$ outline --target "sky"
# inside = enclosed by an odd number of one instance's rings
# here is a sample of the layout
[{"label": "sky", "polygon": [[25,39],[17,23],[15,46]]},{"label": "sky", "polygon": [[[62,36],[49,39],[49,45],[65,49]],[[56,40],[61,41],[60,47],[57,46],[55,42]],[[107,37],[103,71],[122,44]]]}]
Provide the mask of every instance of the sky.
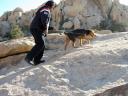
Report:
[{"label": "sky", "polygon": [[[28,11],[32,9],[34,9],[38,7],[44,3],[45,2],[49,0],[0,0],[0,16],[4,14],[3,13],[7,11],[11,11],[15,9],[17,7],[19,7],[23,9],[23,11]],[[61,0],[53,0],[58,4],[60,1]]]},{"label": "sky", "polygon": [[128,7],[128,0],[119,0],[121,4],[127,5]]},{"label": "sky", "polygon": [[[0,17],[4,12],[9,11],[11,11],[15,9],[17,7],[19,7],[23,9],[23,11],[28,11],[32,9],[34,9],[41,5],[48,0],[0,0]],[[127,5],[128,5],[128,0],[120,0],[121,3]],[[58,4],[60,1],[61,0],[53,0]]]}]

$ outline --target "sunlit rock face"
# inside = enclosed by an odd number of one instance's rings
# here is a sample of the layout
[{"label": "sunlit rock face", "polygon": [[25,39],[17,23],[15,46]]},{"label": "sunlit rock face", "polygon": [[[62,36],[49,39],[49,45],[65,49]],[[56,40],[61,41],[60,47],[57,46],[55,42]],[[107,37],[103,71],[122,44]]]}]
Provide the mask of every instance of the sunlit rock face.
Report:
[{"label": "sunlit rock face", "polygon": [[[89,29],[94,28],[100,24],[102,22],[100,21],[107,20],[112,19],[112,20],[117,22],[118,23],[122,23],[120,24],[126,25],[126,30],[128,29],[127,25],[128,25],[127,21],[128,19],[128,7],[120,4],[118,0],[80,0],[61,0],[61,2],[53,9],[52,14],[51,24],[50,25],[54,27],[56,30],[61,29],[75,29],[80,28]],[[27,12],[23,12],[23,11],[21,8],[17,8],[12,11],[5,12],[0,18],[0,22],[5,22],[5,21],[9,23],[9,27],[5,25],[5,29],[7,28],[8,30],[4,30],[8,33],[9,33],[11,29],[8,28],[11,27],[12,24],[18,24],[22,29],[29,28],[29,26],[35,14],[36,10],[31,10]],[[3,33],[3,29],[0,28],[0,32]],[[0,26],[2,26],[1,23]]]},{"label": "sunlit rock face", "polygon": [[[59,5],[56,9],[58,10],[57,12],[53,12],[54,16],[55,16],[55,14],[60,14],[55,17],[57,18],[53,18],[53,24],[58,26],[60,26],[56,28],[60,28],[69,29],[84,28],[92,28],[94,26],[99,25],[101,21],[106,20],[107,18],[122,24],[127,25],[128,15],[128,7],[120,4],[118,0],[105,0],[107,1],[101,0],[64,0],[64,1],[62,0]],[[73,22],[73,25],[71,26],[66,26],[64,25],[70,21],[71,22]],[[78,23],[75,22],[77,21]],[[127,27],[126,28],[127,30]]]},{"label": "sunlit rock face", "polygon": [[29,50],[33,47],[31,46],[34,46],[34,43],[32,38],[22,38],[20,39],[16,39],[8,41],[0,42],[0,58],[8,56],[17,54],[26,52],[31,51]]},{"label": "sunlit rock face", "polygon": [[[42,59],[46,60],[47,61],[36,66],[33,66],[27,63],[24,59],[25,55],[13,56],[1,59],[0,60],[0,96],[6,96],[10,95],[15,96],[50,96],[128,96],[128,83],[127,85],[128,79],[128,32],[123,32],[121,33],[99,34],[97,34],[97,36],[93,42],[91,42],[91,45],[84,45],[80,47],[76,48],[71,48],[73,49],[68,48],[68,52],[64,53],[64,51],[65,50],[56,48],[55,50],[46,50]],[[52,40],[50,41],[53,43],[57,45],[60,41],[57,39],[58,35],[51,34],[54,36],[47,37]],[[4,65],[2,68],[1,64]]]}]

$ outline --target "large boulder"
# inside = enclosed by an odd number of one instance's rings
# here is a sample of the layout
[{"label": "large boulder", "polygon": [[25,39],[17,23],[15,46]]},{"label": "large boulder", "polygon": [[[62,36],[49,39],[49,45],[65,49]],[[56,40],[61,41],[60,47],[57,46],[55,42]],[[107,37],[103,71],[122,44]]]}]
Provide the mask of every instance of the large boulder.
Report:
[{"label": "large boulder", "polygon": [[10,14],[9,16],[8,14],[8,18],[7,21],[11,24],[17,24],[23,13],[23,10],[22,9],[18,7],[19,8],[14,9]]},{"label": "large boulder", "polygon": [[110,30],[99,30],[101,31],[96,30],[96,33],[101,34],[111,34],[113,32]]},{"label": "large boulder", "polygon": [[29,26],[33,18],[34,14],[34,10],[30,10],[32,11],[27,12],[22,15],[20,21],[19,19],[19,24],[22,28],[26,27],[30,27]]},{"label": "large boulder", "polygon": [[66,29],[71,29],[73,27],[73,23],[71,21],[67,21],[69,22],[65,22],[63,25],[63,28]]},{"label": "large boulder", "polygon": [[0,58],[5,57],[10,55],[19,54],[17,53],[22,53],[26,52],[30,50],[34,44],[33,39],[28,37],[28,38],[15,39],[13,40],[8,41],[0,42]]},{"label": "large boulder", "polygon": [[57,33],[52,33],[54,34],[49,34],[47,38],[46,39],[45,43],[46,45],[46,49],[55,49],[62,48],[64,45],[64,35],[63,34],[61,35]]},{"label": "large boulder", "polygon": [[[35,44],[33,38],[34,37],[26,37],[24,38],[16,39],[8,41],[0,42],[0,58],[6,57],[9,56],[18,54],[25,53],[31,50],[31,49]],[[59,33],[50,33],[52,34],[48,34],[47,38],[44,38],[45,44],[45,48],[48,49],[64,49],[64,42],[65,36],[62,32],[61,34]],[[76,47],[79,46],[79,40],[76,40]],[[72,47],[70,43],[69,46],[70,49]]]},{"label": "large boulder", "polygon": [[74,18],[73,23],[74,21],[74,29],[76,29],[80,28],[80,22],[79,18],[75,17],[77,18]]},{"label": "large boulder", "polygon": [[[86,1],[84,2],[81,0],[70,0],[72,4],[70,5],[72,6],[67,5],[65,6],[63,10],[64,10],[65,16],[70,17],[74,17],[81,12],[83,11],[81,10],[83,10],[86,3]],[[66,0],[65,3],[69,1],[67,0]]]},{"label": "large boulder", "polygon": [[[126,27],[125,29],[127,30],[128,22],[127,24],[128,16],[128,7],[120,4],[119,1],[120,0],[61,0],[61,1],[53,11],[52,14],[52,20],[51,25],[56,29],[62,29],[60,28],[71,29],[84,28],[88,29],[93,28],[99,25],[100,25],[101,21],[108,20],[112,19],[112,21],[117,21],[115,22],[120,23],[127,26]],[[11,24],[16,24],[18,23],[22,28],[23,29],[28,29],[29,26],[35,14],[35,11],[37,10],[31,10],[27,12],[22,12],[24,11],[20,8],[17,8],[12,11],[8,12],[4,12],[6,13],[0,18],[1,21],[7,21]]]},{"label": "large boulder", "polygon": [[22,59],[23,61],[23,59],[25,56],[25,54],[21,54],[19,55],[15,55],[4,58],[0,59],[0,69],[4,68],[4,67],[8,68],[6,67],[13,67],[11,65],[15,66],[15,64],[16,66],[18,62],[19,63]]},{"label": "large boulder", "polygon": [[94,95],[95,96],[128,96],[128,84],[123,84],[125,85],[121,85],[107,90],[98,94]]},{"label": "large boulder", "polygon": [[2,37],[6,35],[6,34],[10,32],[11,27],[9,23],[10,22],[5,21],[1,21],[0,24],[0,36]]},{"label": "large boulder", "polygon": [[[86,0],[64,0],[66,1],[62,1],[59,6],[61,5],[60,9],[59,7],[60,11],[61,15],[62,13],[61,17],[64,17],[60,20],[61,24],[63,25],[59,25],[60,23],[57,24],[60,26],[68,25],[67,26],[69,25],[65,24],[69,21],[70,23],[70,21],[73,22],[73,26],[72,24],[73,27],[70,26],[70,29],[83,28],[90,28],[97,25],[102,21],[104,17],[103,15],[104,15],[100,8],[103,8],[98,6],[100,6],[102,5],[97,6],[99,5],[96,5],[100,3],[97,3],[98,1],[97,2],[88,0],[84,1]],[[55,21],[57,20],[52,19]],[[108,9],[110,8],[105,8]]]},{"label": "large boulder", "polygon": [[118,0],[115,0],[113,3],[113,7],[110,15],[112,19],[113,20],[119,23],[126,25],[128,25],[127,21],[128,19],[128,6],[126,6],[119,4]]},{"label": "large boulder", "polygon": [[[24,53],[30,51],[32,47],[33,47],[35,43],[34,42],[33,37],[24,37],[26,38],[15,39],[8,41],[0,42],[0,58],[6,57],[12,55]],[[53,49],[62,48],[64,43],[64,35],[61,35],[57,33],[52,33],[54,34],[49,34],[45,40],[45,43],[46,49]]]}]

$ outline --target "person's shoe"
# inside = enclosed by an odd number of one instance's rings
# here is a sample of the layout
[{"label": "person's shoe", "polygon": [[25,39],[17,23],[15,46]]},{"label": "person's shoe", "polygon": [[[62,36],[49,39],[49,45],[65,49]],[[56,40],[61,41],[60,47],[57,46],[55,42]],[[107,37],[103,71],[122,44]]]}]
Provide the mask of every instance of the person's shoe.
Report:
[{"label": "person's shoe", "polygon": [[31,65],[35,65],[33,61],[28,59],[29,58],[25,58],[25,60],[27,63]]},{"label": "person's shoe", "polygon": [[45,61],[46,60],[41,60],[37,62],[34,61],[34,64],[37,65],[41,63],[44,63]]}]

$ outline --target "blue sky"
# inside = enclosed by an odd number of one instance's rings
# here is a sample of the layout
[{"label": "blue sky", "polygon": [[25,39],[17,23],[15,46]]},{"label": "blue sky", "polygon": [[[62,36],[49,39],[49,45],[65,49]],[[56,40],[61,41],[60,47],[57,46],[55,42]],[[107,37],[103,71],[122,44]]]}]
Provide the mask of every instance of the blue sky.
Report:
[{"label": "blue sky", "polygon": [[[0,0],[0,17],[4,12],[9,11],[11,11],[15,9],[17,7],[19,7],[23,9],[23,11],[29,11],[30,9],[34,9],[38,7],[38,6],[43,4],[43,3],[47,1],[48,0]],[[120,0],[120,2],[126,5],[128,5],[128,0]],[[57,3],[58,3],[61,1],[59,0],[53,0]]]},{"label": "blue sky", "polygon": [[[0,17],[4,12],[9,11],[11,11],[15,9],[17,7],[19,7],[23,9],[23,11],[29,11],[30,9],[34,9],[41,5],[45,2],[49,0],[0,0]],[[59,0],[53,0],[57,3],[58,3],[61,1]]]}]

